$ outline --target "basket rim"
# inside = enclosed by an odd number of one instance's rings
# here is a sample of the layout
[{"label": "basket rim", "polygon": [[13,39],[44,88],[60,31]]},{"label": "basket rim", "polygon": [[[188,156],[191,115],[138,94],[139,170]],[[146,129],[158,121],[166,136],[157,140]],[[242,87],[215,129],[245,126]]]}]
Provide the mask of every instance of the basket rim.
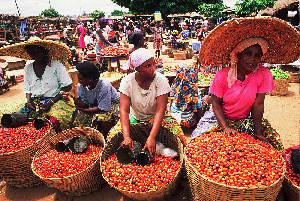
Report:
[{"label": "basket rim", "polygon": [[[156,192],[162,190],[163,188],[167,188],[171,183],[169,183],[166,185],[159,188],[155,190],[151,190],[144,192],[140,192],[124,190],[116,187],[110,184],[107,179],[103,174],[102,167],[102,163],[105,161],[102,161],[103,156],[103,150],[100,156],[100,170],[102,174],[102,176],[107,183],[108,183],[110,187],[114,188],[119,191],[121,192],[137,194],[137,193],[142,195],[146,195],[150,193],[151,192]],[[178,143],[182,150],[182,153],[178,155],[182,155],[182,158],[180,160],[180,167],[177,172],[175,176],[174,175],[174,179],[178,177],[182,170],[184,165],[185,157],[184,149],[183,145],[180,140],[179,137],[174,135],[174,137],[176,137]],[[139,124],[145,124],[143,125],[147,124],[142,122]],[[117,134],[114,136],[115,137]],[[111,154],[110,156],[112,156]]]},{"label": "basket rim", "polygon": [[[199,173],[199,172],[194,166],[190,164],[189,160],[187,159],[186,150],[187,145],[184,149],[184,156],[185,162],[188,166],[192,168],[194,172],[195,172],[199,175],[204,179],[208,181],[213,183],[214,184],[219,185],[223,187],[236,189],[241,190],[246,190],[263,189],[268,189],[266,188],[272,187],[276,185],[282,180],[284,179],[286,171],[286,165],[284,159],[280,153],[276,150],[281,159],[281,160],[283,163],[283,172],[281,176],[273,183],[269,186],[263,185],[259,186],[243,187],[231,186],[220,183],[219,183],[208,178]],[[195,139],[194,137],[189,143],[191,143],[191,141]]]},{"label": "basket rim", "polygon": [[6,156],[18,153],[19,152],[23,151],[32,147],[37,143],[39,143],[42,139],[43,141],[46,136],[50,134],[50,133],[52,129],[54,133],[55,132],[53,127],[51,127],[52,126],[51,122],[47,122],[51,125],[50,126],[49,130],[46,132],[44,136],[33,143],[19,150],[12,152],[4,153],[0,153],[0,156]]},{"label": "basket rim", "polygon": [[[88,167],[81,171],[75,174],[70,175],[65,177],[55,178],[51,178],[43,177],[37,173],[36,172],[33,167],[33,164],[37,157],[38,157],[39,153],[41,157],[42,154],[40,154],[39,151],[35,154],[32,160],[31,165],[31,169],[35,175],[42,179],[43,180],[52,180],[54,181],[64,179],[70,178],[78,175],[78,176],[82,174],[87,170],[91,169],[92,168],[96,165],[97,165],[96,163],[100,162],[100,160],[102,153],[104,149],[105,144],[105,140],[104,143],[102,151],[99,158],[98,158],[91,164]],[[100,133],[100,132],[93,128],[89,127],[84,127],[91,130],[95,130]],[[66,130],[61,132],[62,133],[67,132],[67,130],[72,130],[70,129],[68,129]],[[80,128],[82,127],[74,127],[75,128],[71,128],[73,129]],[[60,133],[55,136],[54,137],[54,138],[60,134]]]},{"label": "basket rim", "polygon": [[300,191],[300,187],[296,185],[285,175],[284,176],[286,177],[284,177],[287,181],[287,182],[293,186],[294,187],[298,189],[298,191]]}]

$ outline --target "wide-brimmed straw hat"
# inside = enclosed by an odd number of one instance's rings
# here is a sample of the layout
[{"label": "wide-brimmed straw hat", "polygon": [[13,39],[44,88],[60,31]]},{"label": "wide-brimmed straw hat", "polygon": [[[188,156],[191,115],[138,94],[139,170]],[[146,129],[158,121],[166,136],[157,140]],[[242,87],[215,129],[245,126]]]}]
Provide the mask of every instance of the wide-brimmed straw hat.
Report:
[{"label": "wide-brimmed straw hat", "polygon": [[71,56],[71,53],[69,49],[65,44],[49,40],[43,40],[38,37],[32,37],[28,39],[28,41],[15,44],[7,46],[0,48],[0,55],[9,56],[20,58],[28,60],[32,60],[30,56],[27,52],[25,46],[30,45],[37,45],[43,47],[48,51],[50,59],[57,60],[62,62],[66,62]]},{"label": "wide-brimmed straw hat", "polygon": [[248,38],[258,38],[256,37],[264,38],[268,43],[268,49],[262,58],[262,63],[274,63],[272,64],[290,63],[296,61],[300,55],[300,34],[296,29],[286,22],[280,19],[272,17],[250,17],[246,18],[235,18],[224,22],[219,25],[208,34],[202,43],[199,55],[199,61],[202,65],[219,64],[230,64],[230,54],[238,43]]}]

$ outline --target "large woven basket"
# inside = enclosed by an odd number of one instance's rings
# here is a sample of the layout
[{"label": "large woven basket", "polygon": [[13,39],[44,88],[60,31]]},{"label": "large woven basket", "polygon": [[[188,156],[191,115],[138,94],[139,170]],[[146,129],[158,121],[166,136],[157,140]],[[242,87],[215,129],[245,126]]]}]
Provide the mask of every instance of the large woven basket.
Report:
[{"label": "large woven basket", "polygon": [[36,186],[41,184],[43,182],[35,175],[34,175],[31,169],[31,163],[33,158],[36,153],[44,144],[55,131],[53,127],[50,127],[49,131],[44,135],[44,137],[27,147],[18,151],[14,152],[0,154],[0,176],[6,181],[7,185],[22,188],[26,188]]},{"label": "large woven basket", "polygon": [[[163,199],[169,196],[176,190],[179,183],[181,179],[182,174],[183,162],[183,147],[181,142],[178,137],[174,135],[171,131],[164,127],[162,127],[156,137],[156,141],[161,142],[166,147],[173,149],[179,153],[181,165],[181,167],[177,174],[171,182],[165,186],[155,191],[139,192],[127,191],[117,188],[113,186],[111,187],[115,188],[126,196],[135,200],[152,200]],[[130,135],[133,141],[136,141],[144,145],[148,137],[150,132],[153,125],[151,124],[144,124],[140,123],[142,124],[137,124],[130,126]],[[123,140],[123,135],[121,131],[115,135],[107,142],[106,146],[103,151],[101,157],[101,162],[107,160],[109,156],[113,155],[117,150]]]},{"label": "large woven basket", "polygon": [[[88,167],[88,168],[77,174],[70,176],[62,178],[44,178],[34,171],[33,164],[32,162],[31,166],[32,170],[35,175],[48,184],[59,190],[64,193],[73,196],[77,196],[86,195],[91,193],[95,191],[99,188],[102,187],[105,182],[102,176],[99,168],[100,162],[100,158]],[[53,137],[48,141],[44,145],[35,155],[33,161],[38,157],[47,152],[48,150],[53,149],[56,143],[79,135],[85,137],[95,144],[98,144],[104,147],[105,145],[105,141],[103,135],[98,131],[92,128],[84,127],[77,127],[75,128],[66,130]]]},{"label": "large woven basket", "polygon": [[274,80],[275,86],[275,90],[273,90],[267,93],[268,95],[275,96],[283,96],[288,94],[289,79],[276,79]]},{"label": "large woven basket", "polygon": [[[284,178],[284,174],[275,182],[271,186],[248,187],[239,187],[229,186],[219,183],[213,181],[201,175],[197,170],[197,169],[192,166],[188,160],[185,154],[185,166],[188,177],[191,197],[194,200],[208,201],[213,200],[231,201],[234,200],[249,200],[258,201],[273,200],[275,201],[278,194],[282,185]],[[285,173],[285,166],[284,171]]]},{"label": "large woven basket", "polygon": [[300,187],[297,186],[293,183],[285,176],[283,183],[283,190],[285,195],[287,196],[288,200],[293,201],[299,201],[300,199]]}]

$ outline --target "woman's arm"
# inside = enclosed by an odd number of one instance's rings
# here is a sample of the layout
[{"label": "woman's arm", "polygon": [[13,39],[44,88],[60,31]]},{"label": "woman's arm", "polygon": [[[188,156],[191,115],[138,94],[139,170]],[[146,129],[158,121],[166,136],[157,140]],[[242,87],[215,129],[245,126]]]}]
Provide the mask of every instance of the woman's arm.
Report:
[{"label": "woman's arm", "polygon": [[149,151],[151,156],[154,156],[155,152],[156,144],[155,142],[156,136],[159,131],[160,127],[161,127],[165,112],[167,104],[168,96],[168,94],[163,94],[165,95],[158,96],[157,99],[157,106],[156,113],[154,119],[153,127],[152,128],[149,136],[146,142],[144,149],[147,148],[148,148]]},{"label": "woman's arm", "polygon": [[120,120],[122,128],[124,141],[121,144],[125,146],[131,148],[133,147],[133,142],[130,136],[129,128],[130,126],[129,118],[130,108],[131,101],[129,97],[122,93],[120,93]]},{"label": "woman's arm", "polygon": [[229,133],[236,134],[237,132],[237,131],[229,127],[229,126],[226,120],[222,107],[222,102],[223,102],[222,98],[220,98],[212,94],[212,98],[211,96],[212,102],[212,108],[217,119],[222,128],[225,133]]},{"label": "woman's arm", "polygon": [[267,141],[267,140],[262,134],[262,121],[264,110],[264,105],[265,93],[257,93],[255,101],[252,107],[252,114],[254,126],[254,136],[263,141]]},{"label": "woman's arm", "polygon": [[99,29],[97,32],[97,33],[102,40],[107,44],[110,46],[112,46],[112,45],[103,35],[101,30]]}]

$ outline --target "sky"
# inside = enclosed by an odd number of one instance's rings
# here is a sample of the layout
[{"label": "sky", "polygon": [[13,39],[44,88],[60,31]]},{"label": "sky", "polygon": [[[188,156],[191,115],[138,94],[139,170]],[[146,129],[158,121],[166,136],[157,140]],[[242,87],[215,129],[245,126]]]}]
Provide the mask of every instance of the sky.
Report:
[{"label": "sky", "polygon": [[[128,12],[128,9],[121,7],[109,0],[4,0],[0,0],[0,14],[11,14],[18,15],[18,10],[15,1],[16,1],[21,15],[22,17],[31,16],[37,16],[44,10],[50,8],[49,1],[51,2],[51,7],[55,9],[59,14],[67,16],[78,16],[85,12],[86,13],[90,13],[96,10],[105,11],[106,17],[110,15],[113,10],[120,10]],[[237,0],[223,0],[224,4],[232,8]]]}]

